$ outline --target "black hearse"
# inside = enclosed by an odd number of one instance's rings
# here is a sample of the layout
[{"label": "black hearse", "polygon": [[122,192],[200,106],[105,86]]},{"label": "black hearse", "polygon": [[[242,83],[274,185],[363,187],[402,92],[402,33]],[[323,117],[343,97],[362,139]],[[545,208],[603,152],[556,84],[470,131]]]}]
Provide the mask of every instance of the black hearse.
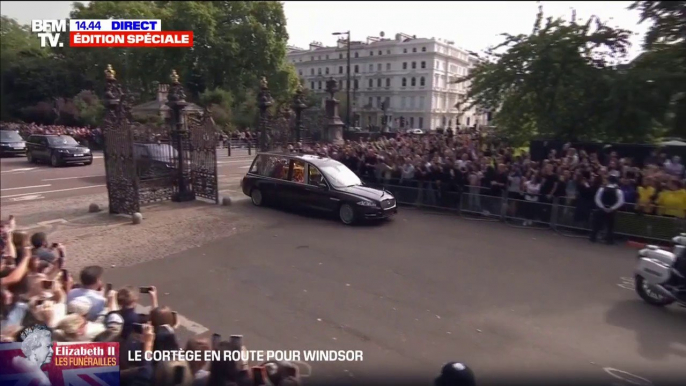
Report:
[{"label": "black hearse", "polygon": [[76,164],[91,165],[93,161],[93,156],[89,148],[80,144],[72,137],[68,135],[40,135],[36,134],[30,136],[26,143],[27,147],[26,157],[29,162],[34,163],[41,161],[48,162],[54,167],[61,166],[67,164]]},{"label": "black hearse", "polygon": [[281,204],[288,207],[297,207],[331,212],[337,214],[341,222],[349,226],[359,220],[385,219],[397,213],[396,199],[388,192],[365,186],[357,176],[343,164],[330,158],[310,155],[266,153],[262,153],[257,155],[241,184],[243,193],[251,198],[252,203],[257,206],[268,204]]},{"label": "black hearse", "polygon": [[12,156],[19,155],[23,156],[26,152],[26,147],[25,142],[18,132],[13,130],[0,130],[0,156],[4,156],[8,155]]}]

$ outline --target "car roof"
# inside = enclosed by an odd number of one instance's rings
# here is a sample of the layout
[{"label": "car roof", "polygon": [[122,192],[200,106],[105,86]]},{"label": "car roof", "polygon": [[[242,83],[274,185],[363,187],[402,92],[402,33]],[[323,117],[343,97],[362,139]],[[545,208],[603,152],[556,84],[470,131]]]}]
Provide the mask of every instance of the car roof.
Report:
[{"label": "car roof", "polygon": [[284,157],[293,159],[297,159],[314,164],[316,166],[324,166],[328,164],[338,164],[339,162],[328,157],[320,156],[317,155],[301,154],[285,153],[273,152],[267,152],[263,153],[259,153],[258,156],[261,155],[273,156]]}]

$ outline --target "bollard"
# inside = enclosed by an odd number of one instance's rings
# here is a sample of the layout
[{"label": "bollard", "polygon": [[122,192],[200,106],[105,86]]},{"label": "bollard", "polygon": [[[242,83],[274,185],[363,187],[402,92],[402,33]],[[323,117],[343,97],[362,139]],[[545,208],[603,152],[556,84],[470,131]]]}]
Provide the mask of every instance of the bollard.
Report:
[{"label": "bollard", "polygon": [[251,144],[249,140],[247,143],[248,155],[251,155]]},{"label": "bollard", "polygon": [[141,213],[140,213],[137,212],[132,215],[132,223],[135,225],[140,224],[142,221],[143,217]]},{"label": "bollard", "polygon": [[94,203],[91,203],[89,206],[89,213],[95,213],[100,211],[101,210],[98,204]]},{"label": "bollard", "polygon": [[231,198],[227,196],[228,197],[223,197],[221,201],[222,206],[229,206],[233,203],[232,202]]},{"label": "bollard", "polygon": [[232,156],[231,155],[231,149],[232,145],[231,143],[231,139],[230,137],[227,141],[228,157]]}]

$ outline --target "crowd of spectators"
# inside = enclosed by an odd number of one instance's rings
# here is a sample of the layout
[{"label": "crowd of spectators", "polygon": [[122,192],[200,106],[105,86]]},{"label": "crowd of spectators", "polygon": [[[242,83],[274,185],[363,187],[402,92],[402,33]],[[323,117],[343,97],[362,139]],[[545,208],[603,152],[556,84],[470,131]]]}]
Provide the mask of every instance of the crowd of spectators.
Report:
[{"label": "crowd of spectators", "polygon": [[75,127],[60,125],[45,125],[33,123],[17,123],[1,122],[0,129],[17,131],[25,139],[34,134],[46,134],[69,135],[82,144],[91,147],[101,146],[103,142],[102,130],[98,128],[79,127]]},{"label": "crowd of spectators", "polygon": [[617,176],[626,201],[622,210],[639,213],[686,218],[686,191],[684,187],[684,167],[678,155],[670,158],[656,150],[644,161],[619,156],[615,151],[593,153],[567,145],[560,151],[552,150],[543,160],[533,160],[526,150],[512,148],[500,142],[493,136],[474,128],[467,128],[453,133],[420,135],[402,134],[392,138],[383,137],[374,141],[345,141],[343,145],[311,144],[298,144],[289,146],[289,151],[316,154],[337,159],[351,169],[365,182],[383,186],[392,191],[401,202],[454,208],[464,199],[463,207],[487,213],[498,211],[502,200],[489,197],[508,197],[508,212],[523,217],[527,226],[534,220],[544,221],[550,214],[545,205],[555,203],[564,206],[575,222],[588,223],[590,214],[594,207],[595,194],[611,174]]},{"label": "crowd of spectators", "polygon": [[[29,234],[16,230],[16,220],[10,215],[9,220],[0,222],[0,248],[2,255],[0,270],[0,312],[1,316],[0,335],[2,342],[21,342],[23,328],[44,325],[50,332],[50,338],[56,342],[118,342],[120,346],[120,358],[121,384],[143,386],[220,386],[255,386],[259,385],[294,386],[301,384],[298,367],[291,362],[270,362],[259,364],[258,371],[247,362],[226,360],[222,357],[216,361],[148,361],[143,353],[161,350],[205,351],[210,350],[246,350],[244,344],[233,339],[226,341],[196,337],[189,339],[183,347],[176,334],[179,321],[176,313],[168,307],[158,304],[157,289],[153,286],[136,288],[128,285],[117,290],[107,283],[105,270],[99,266],[87,266],[80,271],[77,284],[67,268],[68,259],[65,246],[59,243],[50,243],[44,233]],[[435,382],[436,386],[474,386],[474,375],[468,367],[460,363],[452,362],[445,365]],[[150,312],[145,314],[138,313],[139,296],[148,296],[151,304]],[[142,361],[130,361],[137,356]]]}]

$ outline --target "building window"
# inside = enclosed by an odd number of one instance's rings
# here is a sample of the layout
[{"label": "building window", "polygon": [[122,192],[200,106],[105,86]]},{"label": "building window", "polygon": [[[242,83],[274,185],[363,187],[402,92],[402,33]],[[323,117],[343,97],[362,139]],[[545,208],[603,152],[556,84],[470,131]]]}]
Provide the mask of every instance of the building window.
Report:
[{"label": "building window", "polygon": [[412,69],[416,69],[416,62],[412,62]]},{"label": "building window", "polygon": [[426,47],[422,47],[422,52],[426,52]]},{"label": "building window", "polygon": [[370,107],[373,106],[373,99],[374,98],[370,97],[368,99],[368,104]]},{"label": "building window", "polygon": [[414,86],[412,87],[416,86],[416,78],[412,77],[414,78],[411,78],[411,86]]},{"label": "building window", "polygon": [[343,54],[341,52],[339,55],[339,59],[342,59],[343,58]]},{"label": "building window", "polygon": [[342,74],[343,72],[343,66],[339,66],[339,74]]},{"label": "building window", "polygon": [[386,66],[386,70],[389,71],[391,70],[391,63],[387,63]]},{"label": "building window", "polygon": [[420,86],[425,86],[425,77],[421,77],[420,80]]},{"label": "building window", "polygon": [[378,79],[377,80],[377,87],[382,87],[382,79],[380,78]]},{"label": "building window", "polygon": [[368,87],[371,88],[373,87],[373,79],[369,79],[368,83]]},{"label": "building window", "polygon": [[357,58],[359,57],[359,53],[357,52],[355,52],[354,57]]},{"label": "building window", "polygon": [[421,68],[424,69],[426,68],[426,63],[427,62],[423,61],[421,63]]},{"label": "building window", "polygon": [[329,58],[329,55],[326,55],[326,60],[330,59]]},{"label": "building window", "polygon": [[406,70],[407,68],[407,62],[403,62],[403,70]]},{"label": "building window", "polygon": [[418,120],[418,127],[419,129],[423,129],[423,117],[419,117]]},{"label": "building window", "polygon": [[318,81],[318,89],[321,89],[322,87],[322,82],[320,81]]},{"label": "building window", "polygon": [[325,69],[325,74],[329,75],[327,74],[329,74],[329,69],[327,66]]},{"label": "building window", "polygon": [[379,63],[377,65],[377,71],[382,71],[382,65],[383,64]]},{"label": "building window", "polygon": [[412,52],[415,53],[417,52],[417,48],[416,47],[412,49]]},{"label": "building window", "polygon": [[318,58],[318,60],[321,60],[321,55],[319,55]]},{"label": "building window", "polygon": [[379,50],[378,52],[378,56],[379,54],[381,57],[382,53],[382,50]]},{"label": "building window", "polygon": [[314,56],[311,56],[311,61],[314,61]]},{"label": "building window", "polygon": [[312,76],[313,74],[314,76],[314,68],[311,68],[311,72],[310,70]]},{"label": "building window", "polygon": [[321,68],[318,68],[317,71],[318,75],[321,75],[322,73]]},{"label": "building window", "polygon": [[301,77],[303,74],[302,70],[299,70],[298,73]]},{"label": "building window", "polygon": [[386,78],[386,87],[390,87],[391,85],[391,80],[390,78]]},{"label": "building window", "polygon": [[354,88],[357,89],[359,88],[359,82],[356,78],[354,81]]},{"label": "building window", "polygon": [[373,50],[372,52],[371,50],[369,53],[370,56],[373,56],[374,54]]},{"label": "building window", "polygon": [[390,108],[390,97],[385,97],[385,101],[384,103],[386,107],[386,108]]},{"label": "building window", "polygon": [[377,101],[376,106],[380,108],[381,106],[381,97],[377,97],[376,101],[376,103]]},{"label": "building window", "polygon": [[373,72],[373,64],[369,64],[369,71],[372,72]]},{"label": "building window", "polygon": [[401,100],[401,108],[406,108],[406,97],[402,97]]},{"label": "building window", "polygon": [[407,79],[406,78],[402,78],[402,87],[406,87],[407,83]]},{"label": "building window", "polygon": [[403,53],[407,53],[407,49],[405,49],[407,48],[403,49]]},{"label": "building window", "polygon": [[315,85],[314,82],[310,82],[310,89],[313,90],[315,89]]},{"label": "building window", "polygon": [[359,73],[359,66],[357,65],[354,66],[354,71],[355,73]]},{"label": "building window", "polygon": [[409,124],[410,128],[414,127],[414,117],[409,117]]}]

